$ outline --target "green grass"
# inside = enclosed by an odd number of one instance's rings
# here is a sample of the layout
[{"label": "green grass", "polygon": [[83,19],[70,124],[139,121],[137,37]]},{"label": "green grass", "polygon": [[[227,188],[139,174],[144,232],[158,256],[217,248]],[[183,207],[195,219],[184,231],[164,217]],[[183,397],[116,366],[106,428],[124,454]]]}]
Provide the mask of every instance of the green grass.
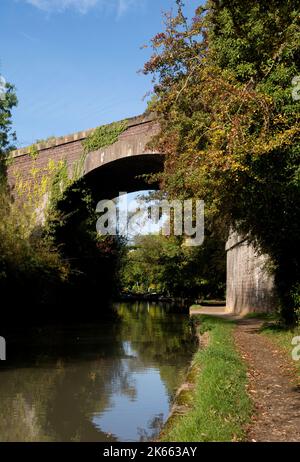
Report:
[{"label": "green grass", "polygon": [[222,442],[243,439],[245,425],[249,420],[252,413],[252,405],[246,391],[247,380],[246,371],[246,366],[235,348],[233,336],[234,324],[225,320],[202,315],[197,318],[200,322],[200,332],[210,331],[210,339],[208,347],[197,352],[194,358],[194,366],[198,372],[195,379],[195,389],[189,393],[193,394],[188,401],[193,403],[191,408],[184,416],[174,416],[167,425],[161,437],[161,441],[182,442],[202,442],[215,441]]}]

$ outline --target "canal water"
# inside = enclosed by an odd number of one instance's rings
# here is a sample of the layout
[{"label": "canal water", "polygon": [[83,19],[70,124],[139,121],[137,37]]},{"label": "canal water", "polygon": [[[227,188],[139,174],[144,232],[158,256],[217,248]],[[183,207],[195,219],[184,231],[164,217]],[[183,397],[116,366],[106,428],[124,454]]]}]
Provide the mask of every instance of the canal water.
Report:
[{"label": "canal water", "polygon": [[131,441],[147,441],[156,437],[168,416],[175,391],[182,381],[195,348],[191,324],[187,315],[171,313],[165,304],[139,303],[121,303],[115,306],[119,316],[118,321],[59,327],[36,328],[26,334],[16,331],[13,349],[7,343],[7,361],[0,361],[0,441],[85,441],[100,442]]}]

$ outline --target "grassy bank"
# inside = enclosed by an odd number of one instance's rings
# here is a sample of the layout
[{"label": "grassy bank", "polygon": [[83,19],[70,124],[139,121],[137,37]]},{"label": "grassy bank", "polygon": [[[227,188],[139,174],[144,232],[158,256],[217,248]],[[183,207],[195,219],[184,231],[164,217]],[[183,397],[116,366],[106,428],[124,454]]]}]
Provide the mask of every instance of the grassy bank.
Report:
[{"label": "grassy bank", "polygon": [[185,393],[185,402],[190,405],[188,412],[183,415],[174,414],[169,420],[161,436],[161,441],[184,442],[197,441],[201,442],[210,441],[223,441],[242,440],[244,435],[244,428],[250,417],[252,409],[251,403],[246,391],[247,380],[246,367],[235,348],[233,336],[234,324],[225,320],[201,315],[196,318],[199,323],[200,334],[209,331],[209,342],[207,347],[198,351],[195,355],[190,376],[193,376],[194,385],[193,389]]}]

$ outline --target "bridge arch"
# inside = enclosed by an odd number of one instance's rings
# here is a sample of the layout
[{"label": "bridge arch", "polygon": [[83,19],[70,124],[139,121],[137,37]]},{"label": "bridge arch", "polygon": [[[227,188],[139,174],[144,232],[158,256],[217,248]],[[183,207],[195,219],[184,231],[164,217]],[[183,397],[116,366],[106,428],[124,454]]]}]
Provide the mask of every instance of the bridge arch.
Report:
[{"label": "bridge arch", "polygon": [[11,155],[11,160],[8,170],[8,180],[13,189],[17,177],[30,182],[31,171],[34,167],[40,176],[47,174],[49,167],[49,162],[57,163],[62,161],[66,163],[68,174],[70,178],[75,169],[80,169],[80,176],[84,177],[91,186],[101,194],[105,192],[109,195],[122,190],[129,192],[139,189],[146,189],[146,182],[140,175],[159,172],[163,165],[163,155],[150,149],[147,145],[160,128],[153,115],[142,115],[128,120],[126,131],[120,134],[118,140],[111,145],[88,153],[84,152],[84,142],[94,129],[59,138],[54,138],[34,145],[35,156],[32,155],[32,146],[14,151]]},{"label": "bridge arch", "polygon": [[156,182],[149,184],[148,175],[159,173],[163,168],[164,156],[156,154],[142,154],[118,159],[96,167],[83,175],[86,184],[92,192],[95,198],[104,199],[111,199],[117,197],[120,192],[125,193],[133,193],[131,192],[153,189],[159,189],[159,184]]}]

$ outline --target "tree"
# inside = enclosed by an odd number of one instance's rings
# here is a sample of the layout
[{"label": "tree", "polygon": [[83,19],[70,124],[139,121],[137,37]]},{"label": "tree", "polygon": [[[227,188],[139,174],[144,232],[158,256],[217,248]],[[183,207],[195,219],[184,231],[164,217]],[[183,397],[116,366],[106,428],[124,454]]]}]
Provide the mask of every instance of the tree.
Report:
[{"label": "tree", "polygon": [[299,117],[300,101],[294,98],[292,82],[300,73],[300,26],[298,1],[260,0],[252,4],[239,0],[208,0],[205,7],[198,7],[191,23],[184,17],[184,3],[177,0],[178,10],[176,16],[166,15],[165,31],[155,36],[151,42],[155,52],[143,71],[155,75],[154,97],[150,106],[159,116],[162,132],[152,141],[156,148],[166,153],[165,170],[161,178],[163,187],[173,196],[198,197],[205,200],[208,219],[212,226],[228,233],[231,226],[244,235],[261,251],[268,254],[273,261],[276,286],[281,305],[282,315],[287,323],[295,323],[300,282],[300,130]]},{"label": "tree", "polygon": [[204,245],[197,247],[184,247],[182,238],[172,236],[154,235],[138,236],[135,241],[135,246],[127,253],[121,274],[121,281],[124,289],[134,292],[145,293],[152,289],[161,294],[171,296],[196,298],[217,297],[223,297],[225,284],[225,242],[211,236],[206,239]]},{"label": "tree", "polygon": [[0,184],[2,185],[5,178],[6,164],[6,159],[9,152],[13,147],[13,143],[16,138],[15,132],[12,132],[11,128],[12,124],[12,110],[17,104],[17,98],[14,86],[8,83],[4,83],[5,81],[3,80],[0,90]]},{"label": "tree", "polygon": [[70,271],[65,289],[65,294],[69,304],[71,300],[73,306],[80,306],[85,303],[91,307],[90,314],[94,312],[98,316],[98,308],[92,309],[95,300],[100,295],[102,300],[107,302],[118,289],[116,276],[118,272],[120,259],[122,255],[124,246],[121,238],[113,236],[99,236],[96,229],[97,216],[95,215],[96,201],[86,183],[85,179],[81,178],[73,183],[64,191],[52,200],[47,223],[45,229],[46,235],[55,248],[59,248],[62,260],[68,262]]}]

